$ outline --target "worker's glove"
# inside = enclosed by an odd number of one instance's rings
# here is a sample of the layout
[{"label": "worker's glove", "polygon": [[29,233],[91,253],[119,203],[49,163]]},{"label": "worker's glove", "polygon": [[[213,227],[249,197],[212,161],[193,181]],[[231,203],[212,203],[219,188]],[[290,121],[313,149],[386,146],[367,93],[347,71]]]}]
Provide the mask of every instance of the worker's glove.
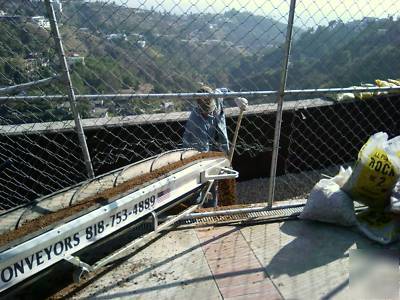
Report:
[{"label": "worker's glove", "polygon": [[248,101],[247,99],[242,97],[237,97],[239,98],[235,98],[235,102],[238,107],[242,110],[244,111],[247,110],[248,105]]}]

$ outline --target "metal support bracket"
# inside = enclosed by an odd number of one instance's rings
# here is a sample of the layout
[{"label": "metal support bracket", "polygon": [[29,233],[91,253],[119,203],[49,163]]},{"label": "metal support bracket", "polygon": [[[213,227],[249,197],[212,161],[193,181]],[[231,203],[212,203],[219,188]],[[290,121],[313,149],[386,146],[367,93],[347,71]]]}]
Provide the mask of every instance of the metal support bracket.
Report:
[{"label": "metal support bracket", "polygon": [[156,212],[152,211],[151,214],[153,221],[153,227],[154,231],[157,231],[159,222],[158,217]]},{"label": "metal support bracket", "polygon": [[[237,171],[224,167],[211,167],[201,173],[201,182],[204,182],[214,180],[229,179],[233,179],[238,178],[239,174]],[[212,173],[215,173],[216,168],[220,170],[216,172],[218,173],[216,174],[211,174],[210,175],[211,171],[215,171]]]},{"label": "metal support bracket", "polygon": [[75,256],[67,256],[63,259],[66,261],[77,267],[75,271],[73,273],[73,280],[75,283],[79,283],[80,282],[83,275],[93,271],[95,270],[88,264],[80,260],[80,258]]},{"label": "metal support bracket", "polygon": [[[212,179],[205,188],[201,200],[200,204],[194,205],[188,208],[182,212],[170,219],[169,219],[159,226],[153,230],[153,231],[138,239],[134,240],[123,247],[104,258],[95,263],[91,268],[94,270],[96,270],[101,267],[112,262],[125,253],[131,251],[134,246],[139,247],[139,245],[148,241],[161,231],[166,229],[196,210],[197,208],[201,207],[204,203],[208,193],[210,190],[214,182]],[[152,216],[155,220],[159,221],[155,212]],[[155,214],[155,219],[154,215]]]}]

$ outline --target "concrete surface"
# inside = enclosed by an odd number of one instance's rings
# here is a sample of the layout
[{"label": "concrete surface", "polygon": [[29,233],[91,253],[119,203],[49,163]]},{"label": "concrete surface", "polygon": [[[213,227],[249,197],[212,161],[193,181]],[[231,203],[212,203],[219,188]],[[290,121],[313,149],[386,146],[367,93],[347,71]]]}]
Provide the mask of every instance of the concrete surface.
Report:
[{"label": "concrete surface", "polygon": [[[348,279],[349,249],[379,249],[386,248],[366,239],[354,230],[325,224],[303,221],[288,221],[279,223],[273,223],[243,227],[226,226],[220,227],[202,227],[176,230],[167,234],[75,295],[75,299],[232,299],[349,299]],[[399,249],[399,244],[394,244],[390,248]]]},{"label": "concrete surface", "polygon": [[[148,124],[163,123],[181,121],[186,121],[190,115],[190,111],[182,111],[178,112],[147,114],[128,116],[109,117],[99,118],[82,119],[82,125],[85,130],[91,130],[104,127],[116,127]],[[64,121],[49,122],[33,123],[28,123],[13,125],[0,125],[0,134],[5,135],[26,134],[56,132],[61,132],[74,131],[75,125],[73,120],[68,120]],[[329,100],[325,100],[320,98],[315,98],[304,100],[290,101],[283,103],[283,110],[289,110],[305,108],[320,107],[332,105],[334,102]],[[263,114],[267,112],[275,112],[277,108],[276,103],[269,103],[265,104],[250,105],[246,111],[246,115],[252,115]],[[225,113],[227,117],[238,116],[240,110],[235,107],[233,108],[226,108]]]},{"label": "concrete surface", "polygon": [[208,265],[196,234],[194,230],[173,231],[166,235],[143,251],[129,259],[123,264],[99,279],[75,296],[76,299],[174,299],[222,299],[219,292]]}]

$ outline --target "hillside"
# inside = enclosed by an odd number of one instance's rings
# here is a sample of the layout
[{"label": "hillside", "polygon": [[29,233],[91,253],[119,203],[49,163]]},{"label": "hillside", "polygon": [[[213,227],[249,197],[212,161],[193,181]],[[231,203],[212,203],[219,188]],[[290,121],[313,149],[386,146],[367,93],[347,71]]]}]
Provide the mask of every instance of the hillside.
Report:
[{"label": "hillside", "polygon": [[[271,19],[233,10],[220,15],[204,14],[176,15],[136,9],[98,2],[90,3],[75,1],[65,5],[63,20],[68,20],[68,25],[85,31],[87,35],[92,35],[103,40],[95,44],[97,49],[106,48],[102,56],[110,56],[119,64],[140,81],[144,81],[153,84],[155,92],[180,91],[186,91],[195,89],[199,82],[207,82],[215,86],[228,86],[237,81],[227,70],[237,65],[242,58],[254,54],[267,47],[276,47],[283,42],[286,25],[275,21]],[[125,35],[126,39],[107,41],[107,37],[113,34]],[[146,40],[146,48],[138,49],[138,40]],[[95,49],[90,49],[90,53],[98,56]],[[65,42],[66,46],[72,48],[69,42]],[[77,48],[82,52],[82,47]]]},{"label": "hillside", "polygon": [[168,37],[180,40],[194,39],[200,41],[214,40],[223,41],[238,47],[244,47],[249,51],[256,51],[265,47],[280,45],[284,40],[286,25],[270,18],[254,15],[250,13],[231,10],[222,14],[198,14],[176,15],[165,12],[150,11],[99,2],[91,3],[80,1],[71,1],[64,4],[64,20],[68,20],[68,24],[72,26],[88,28],[90,32],[101,34],[113,33],[140,34],[146,38],[155,37]]},{"label": "hillside", "polygon": [[[275,48],[283,41],[285,25],[271,19],[233,10],[221,15],[213,14],[200,14],[178,15],[131,8],[103,2],[89,2],[76,0],[63,3],[63,15],[58,14],[61,34],[67,56],[75,61],[71,65],[71,73],[76,94],[191,91],[196,90],[202,81],[215,86],[230,86],[238,80],[229,73],[229,68],[236,66],[241,59],[257,53],[266,47]],[[60,72],[53,42],[47,30],[38,26],[30,17],[46,14],[42,1],[18,0],[15,1],[2,1],[0,7],[6,14],[7,18],[2,18],[0,24],[0,86],[7,86],[44,78]],[[51,102],[36,101],[28,103],[10,103],[0,108],[4,123],[36,122],[71,118],[71,112],[68,105]],[[150,103],[129,101],[117,105],[112,101],[108,101],[99,107],[87,101],[81,101],[79,105],[83,117],[103,116],[105,112],[109,115],[130,115],[139,113],[160,111],[162,101],[154,101]],[[28,91],[31,95],[50,94],[66,94],[65,85],[58,83],[47,87]],[[182,102],[174,101],[174,110],[189,108]]]},{"label": "hillside", "polygon": [[[149,83],[153,85],[155,92],[180,91],[193,90],[199,81],[217,85],[231,85],[235,80],[226,70],[230,67],[235,66],[242,58],[258,52],[266,47],[277,47],[283,42],[286,25],[267,18],[253,15],[249,13],[232,10],[222,14],[200,14],[178,15],[143,10],[101,2],[69,1],[64,3],[60,29],[67,52],[90,57],[84,68],[76,68],[74,76],[78,91],[82,93],[111,92],[127,89],[137,89],[140,84]],[[1,8],[13,15],[32,16],[39,13],[44,15],[43,4],[39,1],[18,0],[4,3]],[[98,69],[108,70],[111,62],[116,65],[115,70],[111,70],[100,79],[95,77]],[[111,35],[124,35],[122,39],[109,39]],[[146,42],[146,47],[140,47],[138,43],[141,39]],[[36,50],[27,43],[27,49]],[[31,29],[26,32],[35,35]],[[19,30],[17,23],[14,30]],[[18,53],[18,46],[14,52]],[[124,78],[120,78],[122,73]]]},{"label": "hillside", "polygon": [[[303,33],[293,44],[288,80],[288,87],[293,89],[308,88],[346,87],[363,83],[372,83],[375,79],[400,78],[400,68],[400,20],[396,21],[392,18],[384,19],[366,19],[345,23],[333,21],[327,26],[321,26]],[[261,56],[253,56],[242,60],[240,68],[232,68],[233,73],[246,71],[250,76],[238,84],[240,86],[254,86],[259,87],[266,86],[272,89],[278,89],[281,55],[278,50],[268,52]]]},{"label": "hillside", "polygon": [[[127,7],[99,1],[93,2],[76,0],[64,2],[60,21],[60,28],[66,53],[71,62],[71,71],[74,87],[77,94],[195,91],[201,81],[214,86],[226,86],[234,90],[276,90],[279,85],[282,51],[286,25],[272,19],[234,10],[219,14],[188,14],[176,15],[168,13]],[[338,87],[356,85],[379,78],[399,78],[400,56],[400,21],[392,19],[365,19],[347,23],[333,21],[326,25],[304,31],[296,27],[288,79],[288,88]],[[39,27],[29,18],[37,14],[46,15],[41,1],[17,0],[1,2],[1,9],[13,18],[0,21],[0,85],[5,86],[43,78],[58,73],[58,62],[48,30]],[[36,113],[31,112],[25,104],[18,103],[1,108],[3,115],[8,115],[13,121],[65,119],[70,117],[68,106],[49,103],[47,109],[42,108],[43,103],[37,103]],[[128,102],[118,105],[109,100],[99,111],[113,115],[125,115],[160,111],[161,101],[145,102]],[[63,84],[54,84],[49,87],[28,92],[32,94],[52,94],[67,93]],[[84,101],[80,103],[83,117],[96,116],[93,104]],[[173,110],[188,109],[187,104],[175,101]],[[22,112],[17,118],[12,113],[13,109]]]}]

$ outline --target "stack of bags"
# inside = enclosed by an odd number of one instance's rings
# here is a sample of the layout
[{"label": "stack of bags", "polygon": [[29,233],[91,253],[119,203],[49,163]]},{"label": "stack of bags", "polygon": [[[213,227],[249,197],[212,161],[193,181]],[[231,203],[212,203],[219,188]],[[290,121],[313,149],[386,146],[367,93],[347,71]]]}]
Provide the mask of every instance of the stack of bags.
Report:
[{"label": "stack of bags", "polygon": [[[400,136],[389,140],[386,133],[381,132],[372,136],[362,148],[359,153],[354,169],[341,167],[339,174],[331,179],[322,179],[315,186],[311,192],[308,200],[300,218],[325,222],[346,226],[357,226],[361,232],[371,239],[383,244],[388,244],[400,239]],[[365,204],[369,209],[356,214],[354,210],[354,201]]]},{"label": "stack of bags", "polygon": [[[347,93],[341,93],[330,96],[335,100],[340,102],[342,101],[358,99],[361,100],[365,100],[373,97],[374,96],[386,95],[389,92],[383,92],[377,91],[379,92],[369,92]],[[375,79],[375,84],[362,84],[361,86],[357,87],[358,86],[354,86],[351,88],[370,87],[396,87],[400,86],[400,79],[394,80],[395,79],[381,80],[377,79],[376,81]],[[394,93],[398,93],[400,92],[396,92]]]}]

